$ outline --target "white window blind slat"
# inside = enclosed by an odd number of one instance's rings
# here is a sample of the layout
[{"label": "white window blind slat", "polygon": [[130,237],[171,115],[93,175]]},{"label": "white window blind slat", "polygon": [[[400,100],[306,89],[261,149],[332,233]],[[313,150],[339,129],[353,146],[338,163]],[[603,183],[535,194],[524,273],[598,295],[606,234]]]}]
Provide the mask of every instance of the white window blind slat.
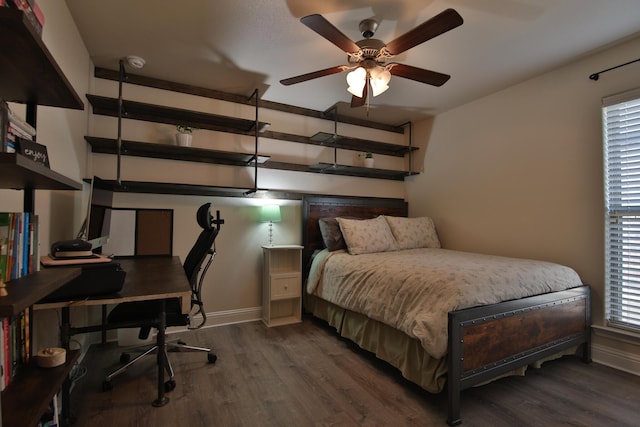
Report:
[{"label": "white window blind slat", "polygon": [[640,91],[636,90],[627,94],[623,94],[604,100],[603,112],[605,216],[605,257],[606,315],[609,325],[640,330]]}]

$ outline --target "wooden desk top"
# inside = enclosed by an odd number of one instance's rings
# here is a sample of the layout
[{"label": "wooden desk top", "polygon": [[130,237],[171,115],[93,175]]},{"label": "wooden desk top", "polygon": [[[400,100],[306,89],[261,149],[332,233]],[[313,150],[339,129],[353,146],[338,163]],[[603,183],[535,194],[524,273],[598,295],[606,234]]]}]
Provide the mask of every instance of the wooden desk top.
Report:
[{"label": "wooden desk top", "polygon": [[181,263],[179,257],[157,256],[159,257],[129,258],[115,259],[127,273],[123,287],[117,296],[111,296],[104,298],[93,297],[79,300],[34,304],[34,310],[66,307],[117,304],[122,302],[137,301],[178,297],[182,299],[182,310],[186,315],[190,310],[190,304],[191,292],[189,283]]}]

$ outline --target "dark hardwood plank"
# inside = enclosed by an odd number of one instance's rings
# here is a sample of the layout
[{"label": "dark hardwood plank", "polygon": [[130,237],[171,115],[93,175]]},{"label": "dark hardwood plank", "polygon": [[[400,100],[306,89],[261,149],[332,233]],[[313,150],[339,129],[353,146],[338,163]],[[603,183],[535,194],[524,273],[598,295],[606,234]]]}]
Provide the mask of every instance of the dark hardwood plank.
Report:
[{"label": "dark hardwood plank", "polygon": [[[113,390],[101,393],[101,383],[105,372],[117,365],[120,349],[113,344],[92,348],[84,360],[90,372],[76,384],[72,393],[73,411],[78,418],[76,426],[259,426],[446,426],[446,394],[432,395],[403,379],[396,370],[336,335],[331,328],[316,320],[304,318],[302,323],[269,329],[259,321],[176,334],[193,345],[212,346],[219,358],[215,365],[206,364],[206,356],[200,353],[170,353],[176,372],[176,389],[168,394],[170,401],[165,407],[155,408],[150,405],[155,396],[155,372],[153,358],[113,381]],[[584,365],[578,357],[566,357],[546,364],[540,369],[529,369],[525,377],[510,377],[462,392],[462,411],[463,427],[515,426],[637,426],[637,409],[640,405],[640,378],[593,363]]]}]

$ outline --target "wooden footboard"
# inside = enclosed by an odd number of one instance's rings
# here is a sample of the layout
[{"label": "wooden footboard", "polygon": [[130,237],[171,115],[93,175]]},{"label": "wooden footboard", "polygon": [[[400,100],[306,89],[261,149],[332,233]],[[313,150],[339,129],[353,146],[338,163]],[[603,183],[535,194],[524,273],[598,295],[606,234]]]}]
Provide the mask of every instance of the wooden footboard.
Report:
[{"label": "wooden footboard", "polygon": [[583,361],[590,362],[590,286],[583,287],[485,306],[450,312],[448,330],[449,335],[448,372],[447,386],[448,390],[448,425],[456,425],[461,423],[460,412],[460,395],[461,391],[566,349],[581,345]]}]

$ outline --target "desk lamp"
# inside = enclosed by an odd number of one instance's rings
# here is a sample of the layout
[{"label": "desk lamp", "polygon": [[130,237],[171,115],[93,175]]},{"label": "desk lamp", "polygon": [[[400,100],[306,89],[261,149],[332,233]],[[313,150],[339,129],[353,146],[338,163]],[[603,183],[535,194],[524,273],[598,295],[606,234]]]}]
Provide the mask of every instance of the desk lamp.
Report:
[{"label": "desk lamp", "polygon": [[269,246],[273,246],[272,239],[272,228],[273,222],[281,222],[281,217],[280,206],[276,205],[266,205],[261,207],[260,216],[260,222],[269,222]]}]

